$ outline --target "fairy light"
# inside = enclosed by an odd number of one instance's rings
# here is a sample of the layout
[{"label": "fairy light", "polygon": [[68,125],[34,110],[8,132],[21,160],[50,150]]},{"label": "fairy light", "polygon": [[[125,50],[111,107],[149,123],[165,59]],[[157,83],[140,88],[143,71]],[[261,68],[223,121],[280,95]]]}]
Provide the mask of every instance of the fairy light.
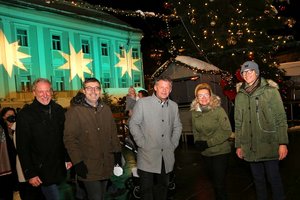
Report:
[{"label": "fairy light", "polygon": [[166,20],[178,19],[178,16],[174,14],[168,15],[158,13],[150,12],[145,12],[138,10],[139,11],[125,10],[117,9],[109,7],[98,5],[92,5],[86,2],[81,1],[79,0],[75,1],[65,0],[56,0],[48,1],[50,0],[45,0],[45,3],[50,4],[59,4],[68,5],[81,8],[90,9],[94,10],[95,11],[99,11],[112,13],[118,15],[123,15],[128,17],[132,17],[151,18],[157,18],[161,19]]}]

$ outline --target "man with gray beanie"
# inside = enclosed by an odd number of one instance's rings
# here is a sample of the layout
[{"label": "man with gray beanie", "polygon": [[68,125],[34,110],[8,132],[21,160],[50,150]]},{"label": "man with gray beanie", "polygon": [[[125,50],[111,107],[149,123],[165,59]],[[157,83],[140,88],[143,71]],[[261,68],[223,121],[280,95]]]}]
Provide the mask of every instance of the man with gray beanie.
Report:
[{"label": "man with gray beanie", "polygon": [[243,76],[243,72],[251,70],[254,70],[257,75],[259,75],[259,69],[258,64],[252,61],[246,61],[241,67],[240,74],[241,72],[241,76]]},{"label": "man with gray beanie", "polygon": [[287,129],[287,123],[286,116],[282,100],[278,90],[277,84],[271,80],[267,80],[260,76],[258,64],[253,61],[246,61],[241,67],[241,74],[245,81],[239,89],[235,101],[235,141],[236,153],[239,158],[249,162],[255,185],[257,197],[258,200],[267,199],[268,193],[266,181],[266,177],[271,185],[272,191],[273,200],[281,200],[285,199],[279,168],[279,161],[285,158],[288,152],[287,146],[288,142]]}]

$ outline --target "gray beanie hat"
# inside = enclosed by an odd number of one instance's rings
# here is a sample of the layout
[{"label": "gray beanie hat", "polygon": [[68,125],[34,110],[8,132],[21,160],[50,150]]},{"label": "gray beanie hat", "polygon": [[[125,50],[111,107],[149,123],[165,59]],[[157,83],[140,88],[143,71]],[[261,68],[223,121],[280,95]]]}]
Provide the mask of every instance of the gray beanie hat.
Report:
[{"label": "gray beanie hat", "polygon": [[254,70],[257,75],[259,75],[259,67],[257,63],[253,61],[246,61],[246,62],[242,64],[240,72],[241,76],[242,74],[245,70],[251,69]]}]

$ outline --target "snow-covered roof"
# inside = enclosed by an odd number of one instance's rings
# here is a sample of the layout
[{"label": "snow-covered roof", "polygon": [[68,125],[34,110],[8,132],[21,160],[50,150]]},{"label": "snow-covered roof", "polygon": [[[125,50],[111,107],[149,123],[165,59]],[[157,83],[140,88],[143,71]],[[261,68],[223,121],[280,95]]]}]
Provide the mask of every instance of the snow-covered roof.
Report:
[{"label": "snow-covered roof", "polygon": [[178,56],[174,59],[176,60],[183,63],[188,65],[202,70],[211,71],[217,71],[221,70],[217,67],[213,65],[198,59],[187,56]]},{"label": "snow-covered roof", "polygon": [[173,79],[178,79],[197,76],[200,74],[219,74],[221,70],[217,67],[213,65],[198,59],[187,56],[177,56],[176,59],[172,58],[167,61],[162,65],[152,74],[152,78],[159,77],[157,76],[163,75],[162,74],[170,77]]},{"label": "snow-covered roof", "polygon": [[280,63],[279,69],[280,68],[285,70],[285,75],[288,76],[300,76],[300,61],[295,61],[297,62],[292,62]]},{"label": "snow-covered roof", "polygon": [[32,9],[45,12],[55,13],[61,15],[70,17],[81,20],[88,21],[98,24],[102,24],[106,25],[110,27],[115,27],[120,29],[142,33],[142,30],[133,27],[127,23],[112,15],[103,11],[92,8],[92,6],[88,6],[89,4],[85,2],[80,3],[75,1],[75,3],[71,1],[61,1],[55,0],[57,1],[43,0],[0,0],[0,4],[16,7],[28,9]]}]

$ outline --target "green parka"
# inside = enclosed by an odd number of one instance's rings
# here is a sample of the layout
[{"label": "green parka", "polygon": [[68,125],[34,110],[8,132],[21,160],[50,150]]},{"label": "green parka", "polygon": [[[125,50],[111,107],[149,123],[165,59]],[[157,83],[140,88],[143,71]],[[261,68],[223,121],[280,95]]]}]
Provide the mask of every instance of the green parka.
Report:
[{"label": "green parka", "polygon": [[226,113],[224,109],[220,105],[220,98],[214,95],[212,95],[210,104],[208,110],[204,111],[199,111],[199,104],[194,100],[191,106],[192,114],[192,124],[194,137],[194,141],[207,141],[208,147],[204,152],[200,153],[205,156],[213,156],[225,154],[231,152],[231,147],[228,140],[232,133],[230,122]]},{"label": "green parka", "polygon": [[245,90],[245,83],[243,83],[238,91],[235,101],[235,147],[243,149],[242,150],[245,161],[262,161],[278,159],[279,158],[278,151],[280,144],[288,144],[287,127],[286,115],[280,95],[276,83],[270,80],[265,80],[264,78],[260,78],[260,84],[256,90],[252,94],[248,94]]}]

